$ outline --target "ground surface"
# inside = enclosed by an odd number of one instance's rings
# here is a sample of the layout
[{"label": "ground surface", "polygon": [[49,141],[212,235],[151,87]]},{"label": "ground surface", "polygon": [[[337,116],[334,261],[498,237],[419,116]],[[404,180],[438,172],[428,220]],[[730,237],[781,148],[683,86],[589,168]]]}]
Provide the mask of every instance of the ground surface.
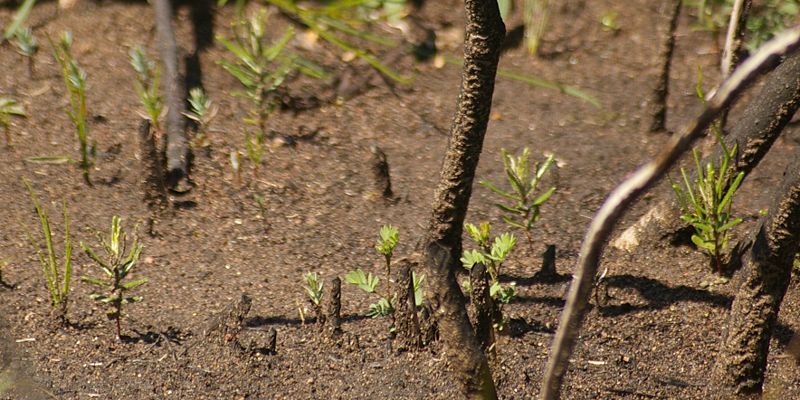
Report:
[{"label": "ground surface", "polygon": [[[12,121],[13,148],[0,150],[4,161],[0,166],[0,257],[10,263],[1,276],[15,288],[0,287],[1,376],[14,380],[15,390],[0,397],[12,399],[137,399],[394,398],[399,399],[458,398],[438,344],[418,352],[396,354],[387,338],[388,320],[362,317],[371,299],[348,284],[343,288],[344,340],[326,342],[311,321],[302,322],[297,309],[308,306],[301,283],[304,272],[315,271],[328,278],[359,267],[380,274],[381,260],[372,249],[380,224],[391,223],[402,230],[398,255],[411,254],[426,225],[459,83],[458,66],[440,68],[405,57],[393,64],[415,80],[392,91],[381,81],[340,105],[329,104],[304,112],[280,111],[268,122],[271,129],[296,139],[294,146],[274,147],[255,176],[245,164],[241,183],[235,183],[228,159],[229,151],[242,147],[245,102],[229,95],[238,84],[214,62],[227,56],[217,43],[200,54],[202,84],[221,110],[210,130],[210,151],[196,151],[192,173],[196,187],[159,218],[153,237],[144,232],[149,212],[142,199],[142,170],[136,137],[140,111],[127,58],[128,47],[140,44],[156,55],[151,9],[143,2],[90,1],[58,16],[52,1],[36,7],[30,19],[39,38],[72,30],[76,57],[88,73],[91,129],[101,156],[92,174],[97,184],[89,189],[72,166],[31,164],[25,158],[61,154],[77,157],[61,78],[46,46],[37,56],[35,76],[28,79],[26,65],[8,44],[0,48],[0,95],[22,100],[31,117]],[[505,268],[508,280],[517,282],[520,297],[505,309],[515,322],[515,335],[500,337],[494,372],[502,399],[531,398],[538,392],[544,364],[563,304],[562,296],[588,222],[609,189],[666,143],[668,135],[644,133],[649,121],[644,105],[658,77],[660,36],[667,24],[665,2],[570,1],[555,8],[539,60],[528,57],[521,48],[508,50],[500,67],[573,85],[599,98],[601,108],[556,92],[500,78],[478,176],[499,182],[503,179],[498,150],[531,147],[534,154],[553,153],[558,157],[557,193],[545,207],[531,248],[523,240]],[[611,299],[589,314],[566,381],[564,398],[701,398],[725,325],[734,285],[703,289],[699,283],[710,275],[704,257],[693,249],[649,242],[637,254],[606,253]],[[88,296],[91,288],[75,279],[66,328],[54,328],[39,266],[22,226],[36,234],[37,221],[20,178],[29,179],[53,217],[58,236],[61,232],[60,203],[68,203],[74,240],[95,243],[94,230],[106,231],[112,215],[121,215],[130,229],[137,223],[145,250],[134,275],[150,279],[139,291],[145,302],[130,307],[123,322],[124,342],[115,342],[112,325]],[[669,129],[677,129],[700,108],[693,94],[697,66],[704,68],[706,82],[715,82],[717,49],[707,33],[691,30],[691,16],[682,16],[670,95]],[[767,391],[776,398],[800,398],[799,370],[784,350],[797,328],[800,299],[794,282],[786,298],[769,362]],[[277,354],[241,353],[204,342],[201,334],[213,316],[246,292],[254,299],[241,342],[263,348],[269,328],[277,329]],[[746,183],[735,207],[749,220],[736,231],[741,235],[754,225],[754,215],[769,204],[770,194],[795,147],[793,127]],[[458,57],[458,35],[464,25],[458,2],[429,2],[418,18],[438,32],[446,54]],[[379,145],[388,156],[396,203],[374,200],[369,145]],[[492,222],[496,233],[503,228],[492,194],[476,186],[467,220]],[[555,243],[561,282],[546,285],[532,280],[546,245]],[[186,55],[194,49],[188,8],[178,9],[177,35]],[[301,80],[288,85],[300,97],[332,91],[329,85]],[[347,71],[334,52],[319,50],[314,54],[338,75]],[[229,36],[230,9],[214,14],[214,33]],[[76,277],[95,273],[86,255],[75,249]],[[603,31],[599,19],[608,12],[618,12],[619,32]],[[630,223],[659,194],[646,197],[625,219]],[[7,22],[14,9],[0,7],[0,21]],[[263,196],[263,211],[255,197]]]}]

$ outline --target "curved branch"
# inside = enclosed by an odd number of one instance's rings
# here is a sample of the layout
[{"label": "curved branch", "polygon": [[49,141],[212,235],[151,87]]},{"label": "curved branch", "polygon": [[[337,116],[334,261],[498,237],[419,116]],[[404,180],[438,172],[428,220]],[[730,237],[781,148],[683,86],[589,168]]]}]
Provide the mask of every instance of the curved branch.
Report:
[{"label": "curved branch", "polygon": [[755,54],[741,64],[719,88],[710,100],[702,114],[685,129],[681,135],[676,135],[665,149],[651,161],[641,167],[612,191],[592,222],[587,233],[582,246],[575,275],[569,291],[566,307],[562,315],[545,372],[545,376],[539,399],[550,400],[558,398],[563,377],[581,324],[584,316],[594,277],[596,273],[603,247],[614,225],[625,209],[629,206],[647,189],[665,174],[668,170],[715,119],[723,110],[730,106],[739,93],[749,85],[763,71],[774,67],[780,57],[797,48],[800,43],[800,27],[795,27],[776,37],[767,43]]}]

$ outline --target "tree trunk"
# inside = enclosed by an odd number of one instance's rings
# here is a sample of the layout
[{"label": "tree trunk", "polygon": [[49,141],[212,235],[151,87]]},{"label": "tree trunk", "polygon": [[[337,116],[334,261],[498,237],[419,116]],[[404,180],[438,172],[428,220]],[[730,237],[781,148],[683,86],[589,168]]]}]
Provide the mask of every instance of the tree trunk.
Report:
[{"label": "tree trunk", "polygon": [[473,265],[470,274],[470,282],[471,292],[470,299],[475,312],[473,324],[477,339],[484,351],[489,350],[494,343],[494,335],[493,322],[495,319],[496,308],[490,294],[490,286],[487,274],[487,269],[485,265],[480,263]]},{"label": "tree trunk", "polygon": [[161,59],[164,68],[162,77],[165,104],[167,111],[165,123],[166,137],[166,183],[171,190],[181,192],[189,190],[188,174],[189,154],[188,142],[185,136],[185,120],[183,115],[186,111],[183,86],[178,67],[177,45],[172,25],[172,8],[169,0],[153,0],[152,4],[155,12],[156,27]]},{"label": "tree trunk", "polygon": [[718,385],[729,395],[747,395],[760,393],[764,380],[770,341],[777,322],[780,306],[789,284],[793,262],[800,240],[800,157],[796,157],[792,165],[786,172],[782,189],[776,196],[768,215],[763,217],[753,238],[753,246],[746,263],[747,278],[738,291],[732,307],[727,335],[721,348],[711,381]]},{"label": "tree trunk", "polygon": [[[774,142],[800,106],[800,52],[790,56],[768,76],[762,89],[752,102],[748,104],[742,115],[725,139],[728,149],[737,144],[739,149],[737,161],[735,164],[736,172],[744,172],[746,176],[755,168]],[[662,200],[658,202],[635,223],[612,242],[612,246],[623,250],[632,251],[642,242],[656,243],[667,237],[672,237],[687,226],[678,217],[679,211],[672,191],[668,189],[662,192]],[[721,154],[718,146],[713,153],[703,159],[702,165],[719,158]],[[687,170],[687,176],[693,176],[693,166]]]},{"label": "tree trunk", "polygon": [[398,296],[397,307],[395,313],[395,325],[399,345],[396,347],[400,350],[410,350],[419,348],[421,344],[421,333],[415,297],[412,266],[414,265],[409,259],[400,259],[397,263],[397,277]]},{"label": "tree trunk", "polygon": [[464,297],[456,280],[455,271],[460,268],[461,238],[464,220],[470,199],[472,186],[489,118],[497,66],[505,33],[505,27],[499,13],[497,2],[493,0],[465,0],[466,20],[462,82],[455,115],[451,126],[450,137],[433,205],[433,211],[425,240],[423,261],[428,272],[434,314],[450,365],[462,381],[465,398],[495,399],[497,395],[486,357],[480,347],[467,315]]},{"label": "tree trunk", "polygon": [[663,61],[657,85],[652,94],[650,102],[650,110],[648,115],[652,118],[649,129],[650,132],[660,132],[666,130],[667,101],[671,63],[675,45],[675,33],[680,13],[682,2],[681,0],[673,0],[673,5],[668,30],[665,36],[662,50],[659,59]]}]

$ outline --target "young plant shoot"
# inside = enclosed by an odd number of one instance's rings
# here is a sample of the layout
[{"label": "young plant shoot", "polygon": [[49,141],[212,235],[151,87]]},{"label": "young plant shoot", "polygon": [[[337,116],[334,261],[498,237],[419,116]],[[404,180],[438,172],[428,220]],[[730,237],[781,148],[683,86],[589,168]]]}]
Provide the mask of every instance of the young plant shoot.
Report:
[{"label": "young plant shoot", "polygon": [[12,116],[23,117],[27,116],[22,105],[15,100],[7,98],[0,98],[0,125],[3,125],[6,142],[6,147],[11,147],[11,142],[10,125]]},{"label": "young plant shoot", "polygon": [[87,256],[95,262],[105,276],[101,278],[83,276],[82,280],[100,289],[101,293],[93,293],[90,297],[94,300],[111,307],[106,312],[109,319],[116,320],[116,339],[121,340],[121,326],[122,310],[124,305],[142,300],[141,296],[132,296],[128,294],[129,291],[147,282],[147,278],[125,281],[140,257],[143,246],[134,238],[131,249],[126,253],[128,244],[126,233],[118,216],[113,216],[110,235],[107,241],[98,234],[98,238],[105,253],[105,257],[101,258],[89,247],[82,242],[80,244]]},{"label": "young plant shoot", "polygon": [[71,54],[72,36],[70,32],[64,32],[59,42],[55,44],[50,40],[54,57],[60,66],[69,98],[70,107],[68,114],[76,129],[77,136],[81,158],[80,165],[85,182],[90,186],[92,185],[89,174],[94,162],[96,154],[96,147],[94,143],[90,143],[88,132],[86,98],[86,82],[87,76],[85,72],[77,63]]},{"label": "young plant shoot", "polygon": [[15,36],[15,41],[14,43],[17,48],[17,51],[27,59],[28,71],[28,77],[32,78],[34,74],[34,56],[38,53],[39,47],[38,42],[29,28],[25,28],[16,31]]},{"label": "young plant shoot", "polygon": [[304,275],[306,283],[304,288],[314,309],[318,321],[320,321],[322,314],[322,303],[324,281],[320,280],[317,272],[310,272]]},{"label": "young plant shoot", "polygon": [[261,10],[246,21],[240,21],[239,29],[234,29],[236,37],[231,41],[218,36],[217,40],[235,57],[235,61],[231,62],[223,60],[218,63],[238,80],[245,90],[236,94],[252,102],[246,122],[256,126],[255,134],[246,131],[246,152],[256,170],[262,161],[266,139],[267,121],[277,104],[276,92],[290,73],[294,70],[293,58],[282,55],[282,51],[294,34],[293,29],[287,30],[282,37],[270,45],[267,42],[264,21],[266,17],[266,10]]},{"label": "young plant shoot", "polygon": [[189,98],[190,111],[184,114],[186,117],[194,121],[197,125],[197,135],[194,142],[196,147],[209,147],[209,142],[207,136],[208,126],[216,115],[218,110],[217,108],[200,87],[190,89]]},{"label": "young plant shoot", "polygon": [[530,151],[526,146],[520,156],[516,157],[509,154],[505,149],[501,149],[504,168],[508,182],[511,187],[510,191],[502,190],[490,182],[485,180],[480,181],[480,184],[509,201],[509,204],[496,203],[497,208],[508,214],[502,218],[512,228],[523,230],[531,246],[533,242],[531,231],[533,226],[540,218],[540,208],[555,192],[556,188],[552,187],[542,193],[537,192],[538,186],[546,173],[555,162],[553,155],[548,156],[542,164],[534,163],[532,169],[530,163]]},{"label": "young plant shoot", "polygon": [[386,270],[387,290],[387,298],[391,299],[395,295],[392,293],[391,282],[391,262],[394,250],[399,240],[399,233],[397,228],[390,225],[383,225],[379,231],[380,238],[375,246],[377,252],[384,256]]},{"label": "young plant shoot", "polygon": [[151,125],[156,132],[160,132],[161,128],[160,121],[164,113],[163,99],[159,92],[160,70],[157,63],[147,58],[147,55],[141,47],[136,47],[129,50],[130,63],[136,73],[136,79],[134,86],[141,103],[145,110],[146,114],[141,116],[150,121]]},{"label": "young plant shoot", "polygon": [[345,276],[345,281],[358,287],[366,293],[375,294],[379,296],[378,302],[370,305],[366,315],[370,317],[386,316],[391,314],[394,310],[390,301],[384,296],[378,294],[377,289],[380,283],[380,279],[371,273],[366,273],[360,269],[348,272]]},{"label": "young plant shoot", "polygon": [[[465,250],[461,259],[462,264],[467,270],[471,270],[474,265],[479,263],[484,265],[489,273],[490,297],[496,302],[499,318],[493,322],[496,330],[502,331],[507,323],[502,313],[502,304],[507,304],[517,296],[514,282],[504,286],[500,281],[501,267],[516,243],[516,237],[509,233],[504,233],[490,241],[490,227],[488,223],[482,223],[479,227],[466,222],[465,229],[472,240],[478,245],[479,249]],[[463,284],[467,292],[471,292],[468,279]]]},{"label": "young plant shoot", "polygon": [[729,230],[743,221],[741,218],[734,218],[731,214],[733,198],[744,176],[743,172],[734,175],[734,166],[730,163],[737,151],[736,144],[731,150],[726,147],[720,136],[717,136],[718,141],[723,153],[718,167],[710,162],[703,167],[700,162],[699,152],[695,149],[693,153],[697,177],[692,183],[683,168],[681,170],[683,186],[673,182],[672,187],[676,195],[682,214],[680,218],[694,227],[695,231],[691,238],[694,244],[709,255],[713,270],[718,274],[722,273],[722,257],[729,238]]},{"label": "young plant shoot", "polygon": [[28,191],[38,217],[44,241],[43,245],[26,230],[26,235],[33,246],[40,262],[45,280],[50,296],[51,305],[56,312],[56,317],[62,324],[66,323],[68,301],[72,271],[72,244],[70,236],[69,216],[65,202],[63,206],[64,230],[64,247],[63,258],[59,264],[55,247],[50,219],[28,181],[23,178],[23,182]]}]

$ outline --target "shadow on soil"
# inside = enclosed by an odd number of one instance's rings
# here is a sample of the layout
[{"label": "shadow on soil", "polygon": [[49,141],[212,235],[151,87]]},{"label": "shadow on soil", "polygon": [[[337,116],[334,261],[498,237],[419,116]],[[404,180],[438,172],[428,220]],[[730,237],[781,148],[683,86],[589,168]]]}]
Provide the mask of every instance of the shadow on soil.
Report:
[{"label": "shadow on soil", "polygon": [[616,305],[605,305],[599,308],[602,316],[617,316],[633,312],[659,310],[679,302],[689,302],[706,303],[718,308],[730,309],[733,299],[729,296],[713,293],[703,289],[698,289],[682,285],[673,287],[668,286],[655,279],[625,274],[608,277],[605,281],[606,288],[631,288],[636,290],[649,302],[644,305],[634,305],[627,303]]},{"label": "shadow on soil", "polygon": [[[245,327],[250,328],[262,328],[271,325],[295,326],[316,324],[316,317],[309,317],[305,319],[305,322],[299,318],[290,318],[282,316],[270,316],[268,317],[258,316],[246,319]],[[342,317],[342,322],[355,322],[371,318],[364,315],[346,315]]]}]

